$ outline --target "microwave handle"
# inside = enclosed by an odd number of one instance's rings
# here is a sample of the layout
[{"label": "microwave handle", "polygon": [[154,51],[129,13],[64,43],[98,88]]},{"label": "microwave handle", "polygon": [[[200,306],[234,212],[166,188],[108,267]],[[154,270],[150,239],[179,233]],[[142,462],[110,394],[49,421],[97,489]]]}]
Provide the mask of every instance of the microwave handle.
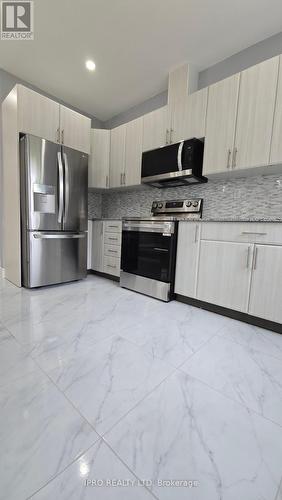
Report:
[{"label": "microwave handle", "polygon": [[182,152],[184,144],[184,141],[181,141],[179,144],[177,157],[178,169],[180,171],[182,171],[183,167],[182,166]]}]

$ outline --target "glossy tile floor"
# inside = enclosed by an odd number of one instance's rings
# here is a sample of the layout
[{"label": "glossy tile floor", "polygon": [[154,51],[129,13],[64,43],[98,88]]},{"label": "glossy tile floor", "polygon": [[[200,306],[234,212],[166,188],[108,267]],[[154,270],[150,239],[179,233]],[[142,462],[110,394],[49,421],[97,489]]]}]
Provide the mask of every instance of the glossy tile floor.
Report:
[{"label": "glossy tile floor", "polygon": [[18,289],[2,279],[0,283],[0,500],[20,500],[30,498],[37,500],[148,500],[153,498],[175,500],[282,500],[282,491],[279,487],[282,475],[282,336],[176,302],[167,304],[119,288],[117,284],[91,275],[86,281],[31,291]]}]

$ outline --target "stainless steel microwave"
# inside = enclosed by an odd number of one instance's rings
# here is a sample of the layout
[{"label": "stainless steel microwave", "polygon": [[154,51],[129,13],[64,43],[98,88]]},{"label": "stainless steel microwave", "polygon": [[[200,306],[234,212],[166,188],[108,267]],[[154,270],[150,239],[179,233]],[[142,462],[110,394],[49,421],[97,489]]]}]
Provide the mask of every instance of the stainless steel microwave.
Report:
[{"label": "stainless steel microwave", "polygon": [[194,138],[142,153],[142,167],[141,182],[159,188],[175,187],[207,182],[207,178],[202,175],[204,144],[202,140]]}]

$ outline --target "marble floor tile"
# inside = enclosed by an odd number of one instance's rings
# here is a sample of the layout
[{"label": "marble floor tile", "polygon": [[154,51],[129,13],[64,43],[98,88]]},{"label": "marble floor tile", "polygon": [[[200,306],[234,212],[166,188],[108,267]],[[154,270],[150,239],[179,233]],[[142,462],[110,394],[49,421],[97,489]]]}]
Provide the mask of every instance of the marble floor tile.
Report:
[{"label": "marble floor tile", "polygon": [[12,369],[5,375],[5,383],[0,384],[0,486],[0,500],[24,500],[42,486],[55,475],[62,470],[97,440],[98,436],[91,427],[79,414],[54,385],[34,364],[32,371],[17,373]]},{"label": "marble floor tile", "polygon": [[48,372],[52,379],[67,396],[86,419],[92,424],[100,435],[108,430],[139,401],[171,373],[173,369],[170,365],[154,357],[149,353],[120,337],[116,336],[102,342],[97,343],[89,352],[80,356],[75,356],[67,363]]},{"label": "marble floor tile", "polygon": [[219,333],[219,334],[240,344],[249,346],[251,348],[276,357],[282,361],[282,334],[275,333],[246,323],[228,318],[228,321],[223,326]]},{"label": "marble floor tile", "polygon": [[[132,473],[117,457],[102,440],[97,443],[84,455],[78,459],[62,473],[53,480],[45,487],[31,498],[35,500],[123,500],[149,500],[154,498],[149,491],[145,489]],[[112,483],[117,485],[111,487]],[[88,485],[86,487],[86,481],[88,481]]]},{"label": "marble floor tile", "polygon": [[282,426],[282,365],[281,360],[254,350],[247,345],[244,346],[228,340],[224,337],[215,337],[190,359],[180,368],[190,375],[204,382],[213,388],[217,389],[227,396],[241,403]]},{"label": "marble floor tile", "polygon": [[132,327],[121,331],[122,336],[142,347],[147,349],[152,355],[160,358],[170,363],[176,368],[180,365],[204,344],[216,334],[223,324],[222,318],[218,318],[215,314],[199,309],[186,306],[187,311],[183,310],[183,307],[177,308],[180,312],[180,317],[170,317],[169,314],[154,314],[145,320]]},{"label": "marble floor tile", "polygon": [[[164,382],[137,406],[106,435],[105,439],[129,467],[142,479],[153,480],[153,490],[160,500],[207,500],[256,500],[260,499],[271,500],[275,498],[281,476],[282,446],[282,438],[281,427],[261,417],[182,372],[178,371]],[[187,481],[184,487],[160,487],[157,481],[175,479]],[[197,482],[191,484],[189,480]]]},{"label": "marble floor tile", "polygon": [[3,381],[6,373],[13,369],[15,369],[20,365],[23,360],[27,361],[27,365],[29,359],[25,352],[22,348],[9,332],[6,328],[0,325],[0,386]]}]

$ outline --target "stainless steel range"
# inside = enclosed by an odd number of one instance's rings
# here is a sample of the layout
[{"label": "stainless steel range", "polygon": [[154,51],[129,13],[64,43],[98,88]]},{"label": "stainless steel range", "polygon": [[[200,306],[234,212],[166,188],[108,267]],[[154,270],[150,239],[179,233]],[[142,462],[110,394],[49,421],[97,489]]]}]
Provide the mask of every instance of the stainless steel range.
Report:
[{"label": "stainless steel range", "polygon": [[178,220],[199,220],[202,215],[203,200],[198,198],[181,200],[153,201],[150,217],[127,218],[123,220],[122,233],[121,267],[120,286],[169,302],[174,298],[174,285],[177,243]]}]

